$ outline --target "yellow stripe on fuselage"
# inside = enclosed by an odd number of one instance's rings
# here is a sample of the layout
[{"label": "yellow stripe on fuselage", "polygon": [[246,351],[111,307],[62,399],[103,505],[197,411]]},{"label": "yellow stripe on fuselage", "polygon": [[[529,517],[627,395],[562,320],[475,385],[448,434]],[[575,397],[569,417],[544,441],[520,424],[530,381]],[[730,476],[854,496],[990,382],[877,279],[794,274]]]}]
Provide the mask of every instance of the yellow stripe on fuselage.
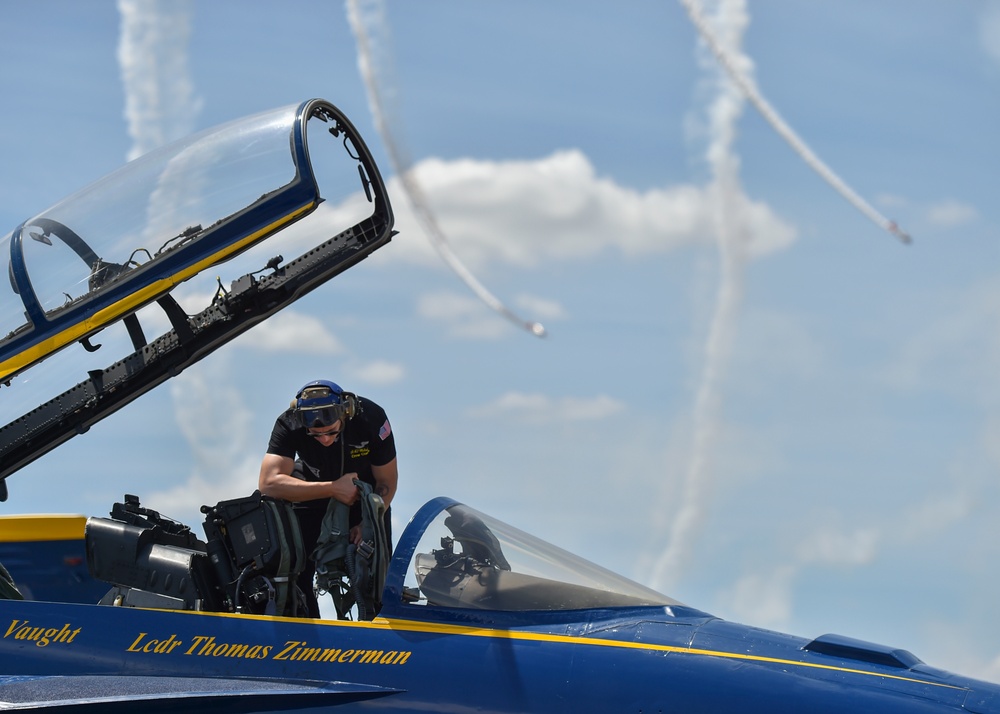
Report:
[{"label": "yellow stripe on fuselage", "polygon": [[[312,625],[342,627],[473,637],[604,647],[723,658],[853,674],[965,691],[965,687],[913,677],[889,674],[862,669],[743,653],[673,646],[644,642],[620,641],[589,637],[474,627],[376,617],[373,621],[367,622],[316,620],[308,620]],[[178,611],[197,616],[232,617],[243,619],[257,619],[273,622],[303,623],[303,619],[259,615]]]},{"label": "yellow stripe on fuselage", "polygon": [[87,517],[80,515],[50,514],[37,514],[35,515],[20,515],[0,516],[0,542],[9,543],[73,540],[83,540]]},{"label": "yellow stripe on fuselage", "polygon": [[609,640],[596,638],[483,628],[474,628],[412,621],[386,620],[377,619],[371,624],[384,629],[480,637],[598,646],[725,658],[849,673],[917,683],[954,689],[965,689],[964,687],[898,675],[894,675],[860,669],[741,653],[638,642]]},{"label": "yellow stripe on fuselage", "polygon": [[275,231],[312,210],[316,206],[314,201],[290,213],[260,230],[255,232],[196,263],[168,277],[160,279],[101,310],[86,319],[74,324],[28,348],[0,363],[0,382],[60,349],[139,309],[159,296],[167,293],[178,284],[260,240],[265,235]]}]

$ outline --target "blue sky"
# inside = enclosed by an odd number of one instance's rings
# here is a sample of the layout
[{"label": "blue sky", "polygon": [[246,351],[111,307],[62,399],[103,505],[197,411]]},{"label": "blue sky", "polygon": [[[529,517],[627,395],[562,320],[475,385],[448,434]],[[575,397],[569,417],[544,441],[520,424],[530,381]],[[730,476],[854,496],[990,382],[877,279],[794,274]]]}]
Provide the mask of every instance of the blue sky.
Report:
[{"label": "blue sky", "polygon": [[[303,382],[325,377],[381,403],[392,419],[401,461],[396,531],[426,499],[447,494],[720,617],[812,637],[828,631],[906,648],[930,664],[1000,681],[1000,624],[994,616],[1000,556],[1000,340],[1000,250],[995,178],[1000,159],[1000,7],[988,2],[931,0],[749,1],[744,26],[729,22],[760,91],[815,152],[862,197],[914,236],[907,247],[867,219],[805,164],[750,105],[735,102],[679,2],[386,3],[392,65],[380,89],[396,92],[390,121],[455,252],[488,288],[520,315],[546,324],[548,338],[534,338],[485,308],[437,257],[408,204],[373,120],[345,7],[340,2],[193,1],[144,7],[190,33],[161,81],[183,91],[141,125],[199,128],[319,95],[340,106],[367,138],[389,181],[400,236],[376,255],[183,375],[10,478],[6,512],[67,511],[102,516],[124,493],[197,527],[199,505],[251,492],[273,419]],[[139,137],[130,134],[119,46],[123,15],[116,2],[0,2],[5,41],[0,49],[3,232],[123,163]],[[736,241],[725,254],[714,222],[727,207],[736,210]],[[4,408],[35,388],[23,381],[0,393]],[[713,200],[722,165],[729,180],[728,203]],[[82,357],[71,349],[57,357],[72,366]]]}]

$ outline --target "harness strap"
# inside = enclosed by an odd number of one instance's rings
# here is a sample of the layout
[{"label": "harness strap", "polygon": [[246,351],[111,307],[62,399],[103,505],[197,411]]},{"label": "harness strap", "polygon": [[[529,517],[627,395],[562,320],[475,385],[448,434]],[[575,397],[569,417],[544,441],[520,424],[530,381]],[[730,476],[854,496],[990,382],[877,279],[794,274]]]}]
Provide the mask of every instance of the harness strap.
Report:
[{"label": "harness strap", "polygon": [[288,575],[292,567],[291,555],[286,534],[285,522],[280,513],[278,504],[269,500],[265,502],[271,512],[277,533],[280,549],[279,565],[277,571],[272,579],[276,587],[276,602],[272,599],[268,607],[273,603],[276,611],[274,614],[284,615],[288,601],[289,589],[289,580]]},{"label": "harness strap", "polygon": [[381,596],[388,564],[389,547],[383,524],[385,506],[380,496],[373,493],[370,485],[355,478],[354,483],[359,490],[362,510],[361,534],[363,543],[355,549],[350,543],[349,506],[331,498],[322,523],[318,540],[311,557],[316,562],[317,586],[321,592],[329,592],[333,598],[339,619],[347,619],[349,610],[356,604],[358,608],[358,619],[373,619],[381,606]]}]

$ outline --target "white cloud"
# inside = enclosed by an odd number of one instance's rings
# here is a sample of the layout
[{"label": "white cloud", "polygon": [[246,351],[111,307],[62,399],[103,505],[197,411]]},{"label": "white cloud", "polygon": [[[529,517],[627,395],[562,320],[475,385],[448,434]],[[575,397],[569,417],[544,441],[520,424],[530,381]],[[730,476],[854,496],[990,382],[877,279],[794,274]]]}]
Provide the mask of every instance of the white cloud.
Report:
[{"label": "white cloud", "polygon": [[947,228],[951,228],[972,222],[978,217],[978,213],[974,207],[956,200],[948,199],[932,205],[927,209],[927,217],[930,223],[936,226]]},{"label": "white cloud", "polygon": [[405,375],[405,369],[403,365],[383,360],[376,360],[349,368],[353,378],[359,381],[381,386],[400,382]]},{"label": "white cloud", "polygon": [[760,627],[785,628],[790,619],[792,612],[792,590],[796,573],[796,567],[779,565],[766,573],[753,573],[738,580],[730,592],[723,594],[721,606],[726,612],[727,617],[736,621],[751,622]]},{"label": "white cloud", "polygon": [[916,392],[932,385],[934,389],[995,409],[1000,405],[1000,383],[994,366],[1000,355],[1000,336],[996,327],[1000,322],[1000,294],[993,279],[971,285],[960,294],[946,296],[938,301],[935,311],[926,318],[920,329],[900,344],[897,358],[885,371],[885,380],[899,389]]},{"label": "white cloud", "polygon": [[567,315],[566,311],[560,303],[547,299],[531,295],[523,294],[515,298],[515,304],[522,308],[530,314],[540,319],[547,320],[552,320],[565,319]]},{"label": "white cloud", "polygon": [[[632,257],[666,252],[687,245],[714,241],[714,202],[710,187],[681,185],[640,192],[598,176],[588,158],[580,151],[567,149],[537,160],[505,161],[427,159],[412,168],[454,251],[475,273],[497,262],[522,268],[588,258],[610,250]],[[441,292],[420,297],[417,307],[418,316],[446,323],[451,337],[496,341],[511,332],[510,324],[487,318],[488,310],[471,295]],[[282,232],[283,250],[289,254],[315,245],[317,235],[334,234],[355,221],[367,205],[360,193],[337,206],[326,203],[306,219]],[[371,259],[372,264],[402,261],[433,267],[444,266],[406,200],[394,203],[398,234],[389,250],[378,251]],[[764,204],[752,202],[741,193],[733,197],[745,221],[749,255],[759,255],[786,247],[795,240],[796,232]],[[561,304],[535,295],[519,295],[515,302],[537,319],[550,320],[567,316]],[[389,195],[405,195],[396,177],[389,180]],[[278,336],[262,335],[252,345],[265,348]]]},{"label": "white cloud", "polygon": [[[493,259],[520,266],[534,266],[547,261],[587,258],[611,247],[631,256],[666,252],[687,244],[712,241],[712,201],[706,188],[684,185],[639,192],[597,176],[592,164],[582,152],[569,149],[538,160],[495,162],[468,159],[448,162],[437,159],[424,160],[415,169],[447,233],[469,263],[480,266]],[[752,241],[760,253],[786,246],[794,237],[794,231],[775,217],[765,205],[748,203],[752,217]],[[400,225],[406,220],[406,211],[400,213]]]},{"label": "white cloud", "polygon": [[981,429],[980,441],[983,451],[994,465],[1000,467],[1000,415],[991,414],[985,421]]},{"label": "white cloud", "polygon": [[568,397],[557,399],[540,393],[529,394],[517,392],[508,392],[491,403],[469,410],[470,415],[482,418],[499,418],[530,423],[536,423],[562,421],[587,421],[598,420],[625,410],[624,403],[607,395],[585,398]]},{"label": "white cloud", "polygon": [[[975,676],[988,681],[996,682],[1000,681],[1000,655],[998,655],[984,667],[979,671],[975,670],[976,663],[970,662],[968,669],[972,671],[970,676]],[[959,654],[962,652],[959,649]]]},{"label": "white cloud", "polygon": [[[719,606],[727,617],[765,627],[787,630],[794,615],[797,591],[808,592],[810,573],[820,577],[831,572],[842,574],[867,568],[870,574],[874,568],[892,568],[892,560],[900,560],[913,551],[921,541],[938,540],[943,532],[969,515],[970,500],[961,493],[932,494],[922,501],[904,506],[896,516],[888,521],[881,519],[876,525],[860,523],[843,529],[828,527],[807,531],[790,556],[778,555],[773,564],[754,567],[753,571],[738,578],[733,585],[720,595]],[[775,547],[772,552],[780,554],[781,548]]]},{"label": "white cloud", "polygon": [[877,552],[876,547],[879,541],[879,532],[874,528],[859,528],[849,533],[826,530],[812,532],[798,547],[797,554],[801,564],[844,565],[854,566],[870,564],[875,559]]},{"label": "white cloud", "polygon": [[450,292],[439,292],[431,294],[424,294],[418,298],[417,309],[418,315],[425,318],[437,320],[457,320],[471,317],[480,312],[480,302],[466,295]]},{"label": "white cloud", "polygon": [[496,340],[510,333],[511,326],[503,320],[493,319],[487,307],[481,302],[469,294],[463,294],[451,292],[438,292],[422,295],[418,299],[416,311],[419,317],[447,324],[449,336],[469,339]]},{"label": "white cloud", "polygon": [[293,352],[305,354],[332,355],[343,353],[344,349],[339,340],[316,318],[286,308],[270,319],[257,325],[238,339],[235,344],[245,348],[271,352]]},{"label": "white cloud", "polygon": [[979,37],[981,45],[985,52],[995,61],[1000,62],[1000,8],[995,4],[988,4],[982,16],[979,28]]},{"label": "white cloud", "polygon": [[[468,293],[443,291],[421,295],[418,299],[416,311],[419,317],[444,324],[450,336],[464,339],[495,340],[510,334],[513,328],[507,321],[496,319],[482,302]],[[545,321],[563,319],[568,315],[562,305],[555,301],[533,295],[521,294],[515,298],[514,303],[535,318]]]},{"label": "white cloud", "polygon": [[[345,350],[339,339],[317,318],[297,311],[290,307],[286,307],[266,321],[260,323],[238,337],[232,344],[242,348],[263,352],[292,352],[317,355],[342,355]],[[214,294],[186,286],[182,286],[171,293],[185,312],[190,315],[198,313],[210,305]],[[137,313],[147,338],[161,335],[170,329],[170,323],[162,309],[155,303],[145,307]]]},{"label": "white cloud", "polygon": [[876,200],[883,208],[894,209],[905,208],[909,203],[906,198],[896,194],[886,193],[881,193],[876,196]]},{"label": "white cloud", "polygon": [[[450,161],[432,158],[420,162],[413,169],[456,253],[474,270],[495,262],[530,268],[544,263],[588,258],[610,249],[632,257],[671,251],[681,246],[713,241],[712,202],[709,189],[692,185],[679,185],[640,192],[598,176],[588,158],[578,150],[562,150],[542,159],[504,162],[469,159]],[[740,197],[749,224],[750,254],[759,255],[786,247],[796,238],[796,232],[765,205]],[[378,260],[405,260],[429,265],[440,262],[406,201],[398,201],[394,206],[399,236],[392,251],[381,251]],[[390,195],[404,195],[395,178],[389,181]]]},{"label": "white cloud", "polygon": [[224,352],[216,359],[193,366],[174,379],[170,385],[176,420],[195,459],[195,469],[185,481],[166,491],[149,494],[148,503],[155,503],[158,510],[195,528],[201,522],[200,507],[251,493],[256,487],[261,454],[260,449],[250,443],[252,414],[246,405],[241,392],[230,380],[233,365]]},{"label": "white cloud", "polygon": [[[738,381],[739,389],[744,392],[764,390],[759,398],[763,398],[773,379],[780,375],[781,382],[797,381],[810,382],[822,378],[830,367],[829,356],[815,325],[798,313],[754,306],[740,314],[739,350],[734,353],[734,382]],[[774,345],[781,345],[781,350],[775,350]]]},{"label": "white cloud", "polygon": [[484,310],[480,319],[471,320],[451,325],[448,332],[451,337],[473,340],[495,341],[510,334],[514,328],[504,320],[497,319]]},{"label": "white cloud", "polygon": [[855,567],[871,564],[877,555],[876,546],[879,540],[879,531],[874,528],[859,528],[849,533],[827,530],[810,533],[798,546],[792,562],[773,564],[767,571],[758,570],[740,577],[730,589],[723,592],[720,598],[720,606],[728,618],[770,628],[787,629],[793,615],[795,587],[800,575],[806,568]]}]

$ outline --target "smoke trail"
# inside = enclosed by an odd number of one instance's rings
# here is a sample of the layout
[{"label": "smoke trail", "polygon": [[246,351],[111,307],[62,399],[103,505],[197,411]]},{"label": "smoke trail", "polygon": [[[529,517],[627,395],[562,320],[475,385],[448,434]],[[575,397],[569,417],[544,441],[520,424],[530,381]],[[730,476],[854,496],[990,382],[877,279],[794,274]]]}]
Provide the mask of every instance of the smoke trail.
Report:
[{"label": "smoke trail", "polygon": [[[133,144],[126,158],[131,160],[192,132],[201,103],[195,96],[188,66],[187,46],[190,36],[191,0],[117,0],[121,21],[118,57],[125,95],[125,115]],[[160,176],[156,190],[150,197],[147,213],[149,217],[143,234],[151,241],[182,228],[171,225],[175,212],[171,210],[198,196],[203,187],[192,184],[183,167],[187,159],[198,159],[193,154],[204,150],[192,147],[187,155],[177,156]]]},{"label": "smoke trail", "polygon": [[881,228],[905,243],[911,242],[911,237],[895,223],[881,214],[850,187],[820,159],[790,127],[760,93],[755,83],[737,64],[709,28],[702,14],[697,0],[680,0],[700,35],[731,79],[737,85],[770,125],[812,169],[859,211]]},{"label": "smoke trail", "polygon": [[[391,65],[386,56],[390,45],[382,0],[347,0],[347,15],[358,45],[358,64],[368,95],[369,102],[376,126],[386,147],[389,157],[419,220],[430,237],[433,245],[445,262],[472,291],[489,307],[520,327],[539,337],[547,335],[544,326],[537,322],[527,321],[516,315],[482,285],[453,252],[412,170],[412,162],[401,142],[400,134],[393,129],[391,118],[399,115],[391,105],[395,95],[392,81],[385,81],[391,77]],[[379,37],[377,45],[381,55],[381,62],[376,58],[373,50],[374,44],[368,30],[372,26]],[[361,2],[367,4],[363,13],[360,7]]]},{"label": "smoke trail", "polygon": [[[745,216],[745,200],[739,181],[739,159],[732,152],[736,125],[744,106],[743,97],[735,86],[720,76],[718,94],[709,108],[710,134],[712,138],[706,156],[714,177],[710,188],[717,245],[719,249],[721,276],[711,323],[705,346],[703,367],[693,413],[693,440],[690,459],[682,486],[681,508],[673,520],[667,547],[655,565],[652,577],[653,586],[665,591],[677,576],[690,549],[690,543],[704,518],[704,503],[711,492],[710,455],[717,436],[717,425],[721,386],[729,356],[738,311],[742,296],[743,275],[748,237]],[[718,24],[725,33],[725,42],[737,53],[748,21],[745,0],[722,0],[719,9]],[[749,68],[750,60],[740,54],[740,61]]]},{"label": "smoke trail", "polygon": [[133,145],[127,155],[129,161],[162,145],[191,133],[195,119],[201,107],[189,78],[187,45],[190,37],[191,0],[118,0],[118,8],[121,19],[121,31],[118,49],[118,57],[125,93],[125,116]]},{"label": "smoke trail", "polygon": [[[117,0],[121,21],[118,56],[125,96],[125,115],[133,144],[127,156],[130,160],[192,132],[202,103],[195,95],[188,62],[192,3],[188,0]],[[217,359],[194,366],[173,379],[171,393],[177,421],[196,461],[194,474],[184,483],[149,496],[174,516],[197,520],[199,504],[214,502],[235,490],[244,490],[240,482],[257,469],[248,454],[247,413],[238,392],[219,375],[230,375],[229,359],[223,354]],[[161,175],[157,190],[150,198],[149,215],[172,216],[162,206],[181,203],[186,196],[197,196],[201,187],[176,183],[177,170],[186,157],[182,156]],[[160,235],[171,227],[151,223],[145,228],[151,235]]]}]

